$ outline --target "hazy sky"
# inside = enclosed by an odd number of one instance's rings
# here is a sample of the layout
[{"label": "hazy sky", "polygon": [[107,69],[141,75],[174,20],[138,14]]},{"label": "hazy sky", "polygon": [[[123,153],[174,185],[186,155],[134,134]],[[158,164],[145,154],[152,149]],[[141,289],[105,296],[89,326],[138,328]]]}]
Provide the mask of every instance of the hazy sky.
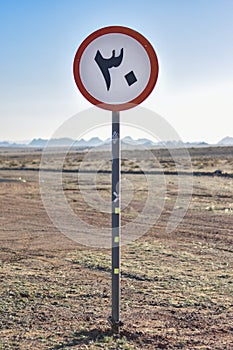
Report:
[{"label": "hazy sky", "polygon": [[142,105],[157,112],[171,124],[185,141],[194,141],[203,140],[213,143],[228,135],[233,137],[233,0],[227,0],[100,0],[96,1],[60,0],[0,0],[0,115],[1,121],[0,140],[19,140],[37,138],[49,138],[53,133],[66,119],[82,110],[91,106],[77,90],[73,77],[72,68],[74,56],[79,45],[90,33],[104,26],[119,25],[130,27],[142,33],[153,45],[158,56],[160,69],[157,85],[151,95]]}]

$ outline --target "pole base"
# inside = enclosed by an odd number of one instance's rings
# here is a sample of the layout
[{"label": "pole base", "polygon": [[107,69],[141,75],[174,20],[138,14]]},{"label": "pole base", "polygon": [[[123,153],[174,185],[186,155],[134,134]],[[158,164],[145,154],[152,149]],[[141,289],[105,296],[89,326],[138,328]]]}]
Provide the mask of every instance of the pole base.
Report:
[{"label": "pole base", "polygon": [[121,321],[114,321],[110,315],[108,318],[108,321],[111,327],[113,333],[115,334],[119,334],[120,328],[121,327],[123,326],[123,322]]}]

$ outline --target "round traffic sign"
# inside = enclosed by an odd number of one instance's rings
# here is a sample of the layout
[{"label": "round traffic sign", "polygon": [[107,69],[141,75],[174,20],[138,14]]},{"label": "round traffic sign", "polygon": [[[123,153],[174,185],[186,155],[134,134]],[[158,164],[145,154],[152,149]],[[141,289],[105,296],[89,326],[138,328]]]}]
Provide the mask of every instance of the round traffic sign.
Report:
[{"label": "round traffic sign", "polygon": [[119,111],[131,108],[139,104],[146,99],[153,89],[156,83],[158,75],[158,60],[155,52],[152,46],[146,38],[139,33],[129,28],[118,26],[110,26],[95,31],[84,40],[78,49],[74,61],[74,76],[76,84],[83,95],[89,102],[102,108],[113,111]]}]

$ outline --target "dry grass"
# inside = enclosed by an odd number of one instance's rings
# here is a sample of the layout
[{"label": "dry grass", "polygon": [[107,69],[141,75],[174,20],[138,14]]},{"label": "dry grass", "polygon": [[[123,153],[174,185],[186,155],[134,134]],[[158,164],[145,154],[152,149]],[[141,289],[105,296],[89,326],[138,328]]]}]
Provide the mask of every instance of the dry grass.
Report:
[{"label": "dry grass", "polygon": [[[217,177],[194,177],[194,190],[189,209],[183,221],[173,233],[168,235],[165,230],[167,220],[175,202],[177,191],[177,182],[175,176],[166,176],[167,189],[165,207],[160,218],[146,234],[130,244],[122,247],[122,297],[121,306],[124,325],[119,339],[113,336],[107,323],[107,319],[111,312],[110,302],[111,278],[111,252],[107,249],[86,248],[70,241],[58,232],[47,216],[40,199],[37,172],[9,170],[0,171],[0,179],[6,180],[0,183],[1,216],[0,249],[1,268],[0,273],[0,350],[63,349],[146,349],[180,349],[231,350],[233,346],[233,268],[232,203],[233,183],[232,179]],[[73,210],[88,221],[108,227],[110,215],[106,213],[99,216],[94,209],[84,207],[75,176],[67,175],[63,177],[65,194]],[[193,155],[194,167],[206,170],[222,167],[223,171],[229,172],[233,157],[227,156],[223,159],[222,153],[198,154],[196,149]],[[127,175],[129,181],[133,182],[140,200],[132,202],[122,213],[122,223],[130,221],[142,207],[146,197],[146,184],[139,175]],[[2,168],[8,161],[37,167],[39,158],[36,154],[12,155],[8,158],[5,154],[0,157]],[[109,174],[98,176],[97,191],[106,201],[110,193]],[[172,164],[163,153],[159,155],[165,168],[172,169]],[[76,166],[79,162],[74,163],[74,155],[71,155],[67,166]],[[91,184],[83,183],[87,190],[92,191]],[[125,161],[124,167],[134,166],[129,161]]]}]

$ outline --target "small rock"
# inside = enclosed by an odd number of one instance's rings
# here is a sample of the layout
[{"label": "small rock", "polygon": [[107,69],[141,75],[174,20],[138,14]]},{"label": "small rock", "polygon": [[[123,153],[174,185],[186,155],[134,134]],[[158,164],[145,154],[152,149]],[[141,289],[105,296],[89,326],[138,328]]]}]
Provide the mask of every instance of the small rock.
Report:
[{"label": "small rock", "polygon": [[218,176],[222,174],[222,170],[218,169],[214,171],[214,174]]},{"label": "small rock", "polygon": [[23,291],[25,292],[21,292],[19,293],[22,298],[28,298],[30,296],[28,291]]}]

